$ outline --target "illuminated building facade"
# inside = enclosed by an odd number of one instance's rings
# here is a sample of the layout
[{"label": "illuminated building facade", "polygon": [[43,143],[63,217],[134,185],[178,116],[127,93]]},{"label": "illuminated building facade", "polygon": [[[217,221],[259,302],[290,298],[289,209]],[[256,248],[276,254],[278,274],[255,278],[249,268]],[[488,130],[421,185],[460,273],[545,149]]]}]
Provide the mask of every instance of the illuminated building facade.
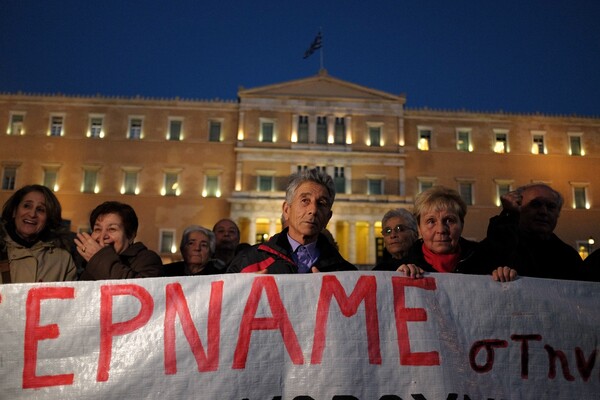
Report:
[{"label": "illuminated building facade", "polygon": [[281,229],[281,207],[289,174],[303,168],[323,168],[334,178],[337,194],[329,227],[343,254],[351,263],[373,266],[381,246],[380,219],[387,210],[398,207],[410,208],[415,194],[433,185],[444,185],[457,189],[469,205],[463,236],[480,241],[485,235],[489,218],[498,213],[499,195],[529,182],[547,182],[566,198],[556,234],[584,253],[591,249],[588,238],[600,238],[600,208],[593,196],[600,186],[600,119],[587,117],[506,114],[405,108],[405,96],[386,93],[337,79],[322,71],[316,76],[257,88],[238,90],[238,101],[89,97],[54,95],[0,94],[0,125],[6,129],[0,138],[2,184],[0,199],[3,203],[20,186],[38,182],[54,189],[63,207],[63,217],[71,221],[72,230],[87,230],[89,211],[105,200],[117,200],[132,204],[140,220],[138,239],[167,259],[179,258],[178,247],[182,230],[191,223],[211,227],[219,218],[230,217],[239,224],[243,241],[254,243],[267,238]]}]

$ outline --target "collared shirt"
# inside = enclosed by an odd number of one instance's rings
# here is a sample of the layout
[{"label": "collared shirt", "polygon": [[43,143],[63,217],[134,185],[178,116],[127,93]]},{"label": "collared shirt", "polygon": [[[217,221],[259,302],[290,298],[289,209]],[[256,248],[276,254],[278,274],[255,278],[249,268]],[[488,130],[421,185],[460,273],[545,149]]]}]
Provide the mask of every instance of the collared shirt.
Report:
[{"label": "collared shirt", "polygon": [[[310,268],[316,263],[320,255],[320,251],[317,247],[316,241],[305,245],[301,245],[300,243],[296,241],[288,235],[288,240],[291,246],[293,251],[292,256],[294,260],[298,266],[298,273],[306,273],[310,272]],[[299,260],[298,252],[298,248],[302,246],[307,250],[309,257],[309,261],[304,263]]]}]

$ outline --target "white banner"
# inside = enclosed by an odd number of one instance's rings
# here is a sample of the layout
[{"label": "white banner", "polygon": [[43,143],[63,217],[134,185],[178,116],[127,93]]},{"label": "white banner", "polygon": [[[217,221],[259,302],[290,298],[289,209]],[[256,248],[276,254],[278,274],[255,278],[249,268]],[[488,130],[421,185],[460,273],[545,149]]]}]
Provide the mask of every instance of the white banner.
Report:
[{"label": "white banner", "polygon": [[525,278],[502,284],[491,281],[490,277],[453,274],[432,274],[415,281],[391,272],[346,272],[333,274],[275,275],[240,274],[112,281],[0,285],[0,399],[251,399],[421,399],[600,399],[600,284]]}]

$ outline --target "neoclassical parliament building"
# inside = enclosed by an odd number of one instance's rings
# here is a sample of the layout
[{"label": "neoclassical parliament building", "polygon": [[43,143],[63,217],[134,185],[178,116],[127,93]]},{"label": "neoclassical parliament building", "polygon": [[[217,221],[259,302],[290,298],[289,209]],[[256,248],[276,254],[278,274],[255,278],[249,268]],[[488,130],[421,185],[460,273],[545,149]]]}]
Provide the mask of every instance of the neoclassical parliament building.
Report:
[{"label": "neoclassical parliament building", "polygon": [[499,195],[530,182],[546,182],[563,194],[565,201],[556,233],[584,256],[598,245],[600,226],[600,118],[592,117],[419,109],[407,107],[405,96],[387,93],[335,78],[322,69],[316,76],[238,91],[236,100],[207,100],[25,94],[21,93],[0,94],[0,125],[6,129],[0,136],[1,183],[0,198],[2,204],[17,189],[26,184],[42,184],[54,190],[73,231],[89,230],[89,211],[102,202],[113,199],[133,205],[141,223],[137,239],[162,255],[165,261],[180,258],[178,247],[183,228],[194,223],[210,228],[222,217],[232,218],[240,227],[242,241],[253,243],[265,240],[281,229],[281,208],[288,176],[302,168],[320,168],[333,176],[337,192],[329,227],[345,259],[368,269],[381,253],[381,217],[391,208],[411,208],[416,193],[437,184],[457,189],[469,206],[463,236],[478,241],[485,237],[489,218],[499,212]]}]

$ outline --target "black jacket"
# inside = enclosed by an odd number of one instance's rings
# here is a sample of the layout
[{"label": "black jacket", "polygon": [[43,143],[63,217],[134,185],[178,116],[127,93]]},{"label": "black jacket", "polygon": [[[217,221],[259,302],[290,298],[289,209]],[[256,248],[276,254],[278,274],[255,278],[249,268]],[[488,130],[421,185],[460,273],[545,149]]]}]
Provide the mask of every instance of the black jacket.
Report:
[{"label": "black jacket", "polygon": [[[298,267],[292,257],[292,249],[287,236],[287,228],[280,233],[273,236],[268,242],[255,245],[245,251],[234,258],[230,264],[227,273],[248,272],[255,272],[267,269],[267,272],[272,274],[287,273],[298,273]],[[320,234],[317,241],[317,247],[320,252],[319,258],[314,266],[321,272],[327,272],[357,270],[357,268],[342,257],[338,251],[329,241],[324,235]]]},{"label": "black jacket", "polygon": [[[421,268],[427,272],[439,272],[430,264],[426,261],[422,250],[423,240],[419,238],[411,247],[407,255],[401,259],[397,259],[385,260],[374,268],[374,270],[379,270],[396,271],[399,266],[403,264],[414,264]],[[473,257],[477,248],[478,243],[459,237],[460,255],[458,264],[454,272],[461,273],[474,273],[473,270],[475,267],[472,263]]]},{"label": "black jacket", "polygon": [[[185,268],[185,261],[179,261],[164,265],[164,276],[184,276],[188,275]],[[198,273],[192,275],[207,275],[220,274],[225,273],[225,269],[221,267],[223,265],[214,260],[208,260],[206,264],[202,270]]]},{"label": "black jacket", "polygon": [[583,262],[578,252],[553,234],[547,239],[542,239],[523,231],[518,228],[519,218],[518,214],[503,213],[490,219],[487,236],[480,244],[481,257],[478,257],[483,273],[488,273],[500,266],[508,266],[516,270],[520,276],[555,279],[578,280],[586,280],[586,275],[583,268]]}]

